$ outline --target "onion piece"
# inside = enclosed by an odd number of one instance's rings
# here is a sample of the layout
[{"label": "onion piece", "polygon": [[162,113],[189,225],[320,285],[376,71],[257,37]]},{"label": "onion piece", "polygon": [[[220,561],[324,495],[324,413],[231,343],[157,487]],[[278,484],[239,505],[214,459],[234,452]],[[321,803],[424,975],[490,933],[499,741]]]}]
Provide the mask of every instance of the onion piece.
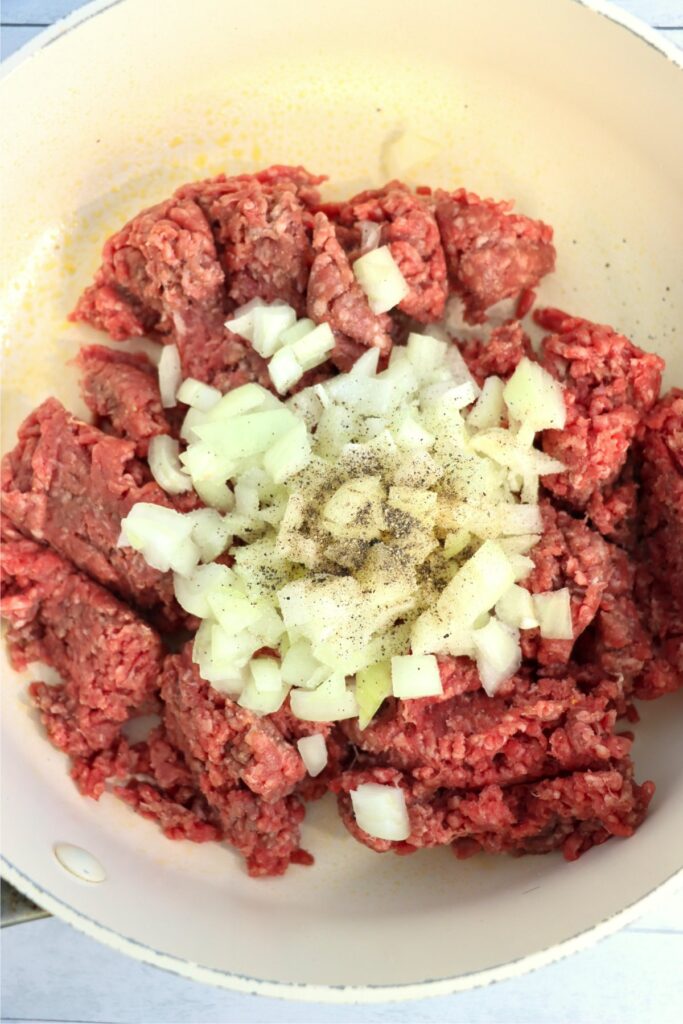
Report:
[{"label": "onion piece", "polygon": [[475,553],[458,571],[442,592],[437,601],[437,610],[443,619],[463,625],[471,623],[481,614],[490,610],[514,581],[513,570],[508,557],[498,543],[487,539]]},{"label": "onion piece", "polygon": [[182,374],[180,356],[177,346],[170,344],[163,346],[159,360],[158,369],[159,388],[162,407],[167,408],[173,407],[177,404],[176,395],[182,380]]},{"label": "onion piece", "polygon": [[492,617],[484,627],[473,631],[472,638],[477,654],[477,665],[482,685],[488,696],[493,697],[502,684],[514,675],[521,665],[521,653],[518,631],[501,622],[496,617]]},{"label": "onion piece", "polygon": [[358,716],[358,706],[353,691],[346,688],[344,675],[340,674],[333,674],[313,691],[293,689],[290,694],[290,706],[294,716],[306,721],[321,722],[341,721]]},{"label": "onion piece", "polygon": [[356,675],[356,698],[359,710],[359,729],[365,729],[381,706],[385,698],[392,695],[392,678],[391,665],[388,661],[370,665],[358,671]]},{"label": "onion piece", "polygon": [[513,628],[524,629],[531,629],[537,627],[539,623],[535,613],[533,599],[529,591],[514,583],[498,601],[495,606],[496,617],[505,624]]},{"label": "onion piece", "polygon": [[214,508],[203,508],[187,514],[192,523],[192,539],[199,549],[201,562],[208,563],[215,561],[227,548],[231,539],[229,531],[222,516]]},{"label": "onion piece", "polygon": [[352,268],[354,275],[367,297],[372,312],[378,315],[387,312],[401,302],[408,295],[409,287],[391,253],[389,246],[382,246],[365,254],[355,261]]},{"label": "onion piece", "polygon": [[194,378],[187,378],[182,381],[176,393],[177,400],[201,412],[206,412],[214,406],[222,398],[221,391]]},{"label": "onion piece", "polygon": [[253,342],[254,326],[254,312],[265,305],[265,301],[257,297],[252,299],[240,307],[235,310],[231,319],[225,321],[224,326],[229,330],[250,342]]},{"label": "onion piece", "polygon": [[393,696],[403,699],[415,699],[443,694],[443,687],[436,657],[432,654],[422,655],[413,654],[391,657],[391,679]]},{"label": "onion piece", "polygon": [[312,652],[310,642],[305,639],[300,639],[291,645],[284,656],[281,667],[282,679],[286,684],[307,689],[315,689],[329,674],[329,668],[322,665],[314,656]]},{"label": "onion piece", "polygon": [[148,564],[162,573],[172,569],[183,574],[189,574],[199,560],[199,551],[191,538],[192,523],[179,512],[160,505],[141,502],[134,505],[121,523],[122,534],[131,546],[142,553]]},{"label": "onion piece", "polygon": [[211,508],[223,513],[231,511],[234,506],[234,495],[225,481],[220,479],[214,479],[202,480],[194,477],[193,482],[194,490],[205,504]]},{"label": "onion piece", "polygon": [[303,318],[296,321],[295,323],[282,333],[280,339],[283,346],[289,346],[315,329],[316,325],[312,319],[308,318]]},{"label": "onion piece", "polygon": [[255,308],[253,312],[253,327],[252,346],[256,352],[264,358],[270,358],[278,348],[282,346],[281,335],[296,323],[296,311],[283,301],[276,301],[271,304]]},{"label": "onion piece", "polygon": [[517,421],[538,431],[549,428],[563,429],[566,419],[566,409],[562,385],[537,363],[532,361],[527,357],[523,357],[505,386],[503,394],[510,415]]},{"label": "onion piece", "polygon": [[367,220],[362,220],[357,223],[361,233],[360,246],[360,251],[364,254],[375,249],[380,246],[382,228],[380,224]]},{"label": "onion piece", "polygon": [[303,368],[295,356],[292,346],[287,346],[278,350],[271,359],[268,365],[268,373],[273,384],[279,394],[286,394],[291,388],[302,377],[304,372]]},{"label": "onion piece", "polygon": [[256,691],[260,693],[279,693],[282,688],[283,683],[279,661],[271,657],[260,657],[252,659],[250,663],[250,670]]},{"label": "onion piece", "polygon": [[311,457],[311,443],[305,422],[297,421],[294,426],[275,442],[264,455],[263,464],[266,471],[277,485],[305,468]]},{"label": "onion piece", "polygon": [[305,372],[322,364],[335,345],[335,339],[332,331],[328,323],[321,323],[291,344],[292,351],[297,361]]},{"label": "onion piece", "polygon": [[328,760],[328,753],[325,738],[321,733],[316,733],[300,738],[297,742],[297,747],[308,773],[312,777],[316,777],[323,771],[327,764]]},{"label": "onion piece", "polygon": [[533,594],[533,600],[534,606],[539,623],[541,636],[547,639],[572,640],[574,636],[572,620],[570,592],[567,587],[555,591]]},{"label": "onion piece", "polygon": [[260,717],[277,712],[284,702],[289,691],[286,686],[280,686],[277,690],[269,691],[263,691],[259,690],[253,678],[250,678],[244,687],[237,701],[240,706],[251,711]]},{"label": "onion piece", "polygon": [[505,415],[505,406],[503,394],[505,385],[503,380],[496,376],[490,376],[484,380],[481,392],[474,406],[467,417],[467,423],[470,430],[479,430],[501,426]]},{"label": "onion piece", "polygon": [[350,792],[351,801],[356,822],[359,828],[374,838],[390,841],[405,841],[410,835],[410,822],[403,790],[399,788],[375,783],[363,783]]},{"label": "onion piece", "polygon": [[148,462],[153,478],[166,493],[175,495],[187,492],[192,489],[192,482],[190,477],[182,468],[179,458],[179,442],[169,435],[163,434],[155,436],[150,439],[148,451]]},{"label": "onion piece", "polygon": [[174,573],[174,592],[180,606],[190,614],[203,618],[211,618],[212,612],[208,600],[208,594],[214,590],[225,586],[229,586],[234,579],[234,575],[228,567],[212,562],[205,565],[197,566],[191,574],[184,576]]}]

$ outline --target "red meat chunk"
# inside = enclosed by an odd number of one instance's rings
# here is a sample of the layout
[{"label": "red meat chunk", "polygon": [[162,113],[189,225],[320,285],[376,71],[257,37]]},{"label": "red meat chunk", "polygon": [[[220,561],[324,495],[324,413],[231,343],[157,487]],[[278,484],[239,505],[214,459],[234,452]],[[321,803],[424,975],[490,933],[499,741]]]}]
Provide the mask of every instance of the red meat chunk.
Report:
[{"label": "red meat chunk", "polygon": [[494,375],[506,380],[511,376],[522,357],[535,358],[530,340],[519,322],[513,320],[495,328],[487,339],[474,339],[458,342],[458,346],[472,374],[480,386],[487,377]]},{"label": "red meat chunk", "polygon": [[106,331],[116,340],[143,335],[178,344],[184,374],[211,383],[225,391],[251,380],[269,384],[265,363],[245,341],[223,327],[226,317],[235,306],[256,295],[268,300],[282,298],[303,309],[309,267],[311,262],[309,206],[318,200],[315,185],[321,181],[300,168],[273,167],[259,174],[215,179],[183,186],[172,198],[139,214],[105,243],[102,265],[71,316]]},{"label": "red meat chunk", "polygon": [[636,593],[647,626],[653,635],[656,655],[639,682],[636,693],[640,697],[655,696],[683,686],[683,390],[673,388],[646,416],[643,423],[642,438],[638,446],[641,472],[640,510],[641,520],[641,538],[637,553],[639,558]]},{"label": "red meat chunk", "polygon": [[552,244],[553,230],[547,225],[511,211],[512,203],[481,199],[462,188],[450,194],[442,191],[435,192],[437,222],[440,232],[452,288],[463,298],[465,321],[472,323],[484,322],[486,309],[501,300],[518,295],[526,289],[533,289],[545,275],[553,270],[555,265],[555,250]]},{"label": "red meat chunk", "polygon": [[481,689],[475,663],[463,658],[449,660],[441,671],[458,676],[453,697],[436,701],[432,698],[405,701],[387,700],[379,715],[362,731],[354,719],[345,724],[346,734],[362,756],[369,755],[369,763],[402,769],[416,793],[443,788],[477,789],[490,784],[510,785],[587,768],[602,769],[627,756],[632,741],[614,733],[616,712],[603,692],[583,694],[571,678],[531,680],[523,675],[515,676],[491,699]]},{"label": "red meat chunk", "polygon": [[175,601],[171,574],[163,574],[147,565],[141,554],[131,548],[117,547],[121,521],[137,501],[170,506],[170,501],[157,484],[149,480],[147,468],[135,458],[135,444],[108,435],[70,415],[56,399],[48,399],[26,419],[19,431],[19,443],[2,462],[2,510],[22,532],[48,544],[93,578],[144,609],[152,609],[167,624],[183,622],[183,616]]},{"label": "red meat chunk", "polygon": [[[120,737],[120,726],[136,709],[145,708],[156,692],[162,657],[161,641],[154,630],[111,594],[77,570],[55,552],[28,539],[13,539],[10,533],[2,548],[2,586],[1,613],[9,622],[8,641],[12,665],[19,670],[38,660],[56,668],[65,682],[54,687],[38,681],[29,689],[53,744],[76,759],[75,772],[84,770],[91,755],[107,751],[108,767],[102,761],[97,768],[101,778],[130,770],[129,750]],[[102,786],[95,786],[89,795],[99,795]]]},{"label": "red meat chunk", "polygon": [[[241,708],[200,678],[187,645],[181,654],[167,658],[162,679],[161,692],[164,703],[164,726],[171,745],[182,752],[224,838],[246,857],[249,873],[253,875],[281,874],[299,854],[299,826],[304,814],[304,807],[296,796],[290,795],[304,776],[304,766],[297,752],[285,739],[273,723]],[[164,828],[164,818],[158,815]]]},{"label": "red meat chunk", "polygon": [[448,288],[445,257],[431,200],[414,194],[398,181],[392,181],[381,189],[362,192],[340,207],[337,219],[342,226],[358,230],[360,222],[373,222],[381,225],[380,244],[389,246],[392,255],[410,288],[408,295],[398,306],[401,311],[421,323],[435,322],[443,317]]},{"label": "red meat chunk", "polygon": [[[336,783],[341,819],[354,837],[378,852],[394,851],[405,855],[423,847],[452,844],[456,857],[467,857],[481,851],[492,853],[545,853],[561,848],[566,859],[573,860],[590,848],[614,836],[626,837],[632,835],[643,819],[654,790],[654,783],[646,782],[639,786],[633,782],[631,764],[627,762],[599,771],[580,771],[564,776],[502,788],[494,783],[477,791],[443,790],[425,794],[419,785],[412,784],[395,768],[372,768],[347,771]],[[354,819],[349,792],[366,782],[397,786],[404,789],[412,833],[405,842],[394,842],[373,838],[359,828]]]},{"label": "red meat chunk", "polygon": [[280,299],[293,306],[301,316],[304,312],[307,281],[312,257],[310,246],[311,214],[307,206],[320,200],[315,187],[323,179],[308,174],[304,168],[272,168],[264,175],[244,175],[232,178],[220,176],[210,181],[188,185],[180,189],[176,195],[194,199],[204,211],[211,228],[226,277],[228,299],[238,306],[257,296],[268,302]]},{"label": "red meat chunk", "polygon": [[542,441],[544,450],[567,465],[567,472],[544,478],[544,484],[556,496],[578,508],[584,508],[595,491],[613,483],[623,468],[640,419],[654,404],[659,393],[663,361],[656,355],[645,353],[612,328],[569,316],[557,310],[542,310],[534,316],[540,325],[554,332],[542,341],[542,364],[564,385],[568,419],[563,430],[545,430]]},{"label": "red meat chunk", "polygon": [[305,770],[299,754],[268,719],[258,717],[213,688],[201,678],[191,656],[191,645],[186,645],[181,654],[169,657],[165,665],[161,685],[166,733],[172,745],[184,753],[190,764],[196,762],[199,770],[205,773],[211,786],[218,788],[242,782],[266,801],[274,801],[292,792],[297,783],[303,778]]},{"label": "red meat chunk", "polygon": [[145,458],[151,437],[172,432],[161,402],[156,369],[144,354],[132,354],[94,345],[81,348],[77,360],[81,373],[81,388],[84,399],[95,416],[96,425],[105,432],[135,442],[137,455]]},{"label": "red meat chunk", "polygon": [[365,294],[355,278],[347,256],[336,235],[334,226],[324,213],[316,213],[314,222],[313,245],[314,257],[308,282],[307,303],[308,316],[317,323],[328,322],[335,335],[336,345],[330,357],[333,363],[343,370],[348,370],[367,347],[378,347],[384,355],[391,349],[390,318],[385,314],[378,316],[372,313]]},{"label": "red meat chunk", "polygon": [[568,587],[570,594],[574,640],[555,640],[542,638],[538,629],[522,631],[521,636],[524,657],[535,659],[550,674],[563,674],[571,656],[573,644],[594,619],[611,576],[612,568],[610,545],[584,522],[554,508],[548,500],[541,501],[543,529],[539,542],[528,552],[535,567],[521,584],[532,593],[540,593]]}]

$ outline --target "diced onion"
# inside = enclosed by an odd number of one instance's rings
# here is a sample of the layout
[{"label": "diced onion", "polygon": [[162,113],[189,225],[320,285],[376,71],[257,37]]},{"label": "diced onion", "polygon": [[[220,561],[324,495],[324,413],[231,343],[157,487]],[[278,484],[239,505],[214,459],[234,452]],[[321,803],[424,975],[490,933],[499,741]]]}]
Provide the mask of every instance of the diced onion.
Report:
[{"label": "diced onion", "polygon": [[283,346],[290,346],[297,341],[315,329],[316,325],[312,319],[308,318],[302,318],[293,324],[281,334],[280,339]]},{"label": "diced onion", "polygon": [[225,481],[220,479],[213,479],[203,480],[195,478],[193,481],[193,486],[196,492],[205,504],[210,507],[224,513],[231,511],[234,505],[234,495]]},{"label": "diced onion", "polygon": [[174,495],[186,492],[192,489],[192,482],[190,477],[182,468],[179,458],[179,442],[168,435],[164,434],[150,438],[148,453],[148,461],[151,473],[155,480],[165,492]]},{"label": "diced onion", "polygon": [[358,713],[358,707],[353,691],[346,689],[344,675],[334,674],[312,691],[297,689],[290,692],[290,706],[294,716],[306,721],[319,722],[338,721],[356,717]]},{"label": "diced onion", "polygon": [[292,343],[291,348],[297,361],[305,372],[322,364],[335,345],[335,339],[329,324],[322,323]]},{"label": "diced onion", "polygon": [[279,710],[287,696],[288,688],[281,685],[277,690],[269,691],[260,691],[252,678],[247,682],[238,699],[238,705],[260,716],[274,713]]},{"label": "diced onion", "polygon": [[190,614],[203,618],[211,617],[211,608],[207,597],[213,590],[229,585],[234,577],[229,568],[217,563],[211,563],[198,566],[188,576],[182,576],[177,573],[174,574],[174,590],[176,598],[183,609]]},{"label": "diced onion", "polygon": [[122,534],[131,546],[140,551],[149,565],[163,573],[171,569],[182,574],[189,574],[199,561],[199,551],[191,538],[192,523],[187,518],[177,511],[158,505],[140,502],[134,505],[121,523]]},{"label": "diced onion", "polygon": [[253,341],[254,327],[254,316],[255,310],[264,306],[265,304],[263,300],[259,298],[254,298],[234,311],[233,317],[225,322],[225,327],[229,330],[249,341]]},{"label": "diced onion", "polygon": [[372,313],[379,314],[387,312],[401,302],[408,295],[409,287],[391,253],[389,246],[381,246],[365,254],[354,262],[353,271],[356,279],[366,294]]},{"label": "diced onion", "polygon": [[214,406],[221,399],[221,392],[217,389],[193,378],[185,378],[179,387],[176,396],[177,400],[201,412],[206,412]]},{"label": "diced onion", "polygon": [[166,408],[174,407],[177,403],[176,397],[182,378],[180,355],[176,345],[165,345],[162,349],[158,365],[158,371],[159,387],[162,406]]},{"label": "diced onion", "polygon": [[359,670],[356,676],[356,695],[359,711],[359,728],[365,729],[380,707],[386,697],[392,695],[392,677],[391,664],[387,662],[381,662]]},{"label": "diced onion", "polygon": [[223,553],[231,540],[229,531],[222,516],[214,508],[203,508],[187,514],[192,523],[192,539],[199,549],[200,559],[203,563],[211,563]]},{"label": "diced onion", "polygon": [[570,640],[574,637],[572,619],[570,594],[568,588],[563,588],[556,591],[534,594],[533,601],[540,628],[541,636],[547,639]]},{"label": "diced onion", "polygon": [[359,827],[370,836],[387,841],[403,841],[409,838],[411,828],[403,790],[399,788],[375,783],[365,783],[350,792],[351,801],[356,822]]},{"label": "diced onion", "polygon": [[316,777],[323,771],[327,764],[328,760],[328,755],[325,737],[319,733],[314,734],[300,738],[297,742],[297,747],[301,756],[308,773],[312,777]]},{"label": "diced onion", "polygon": [[488,623],[482,628],[474,630],[472,636],[477,655],[476,661],[482,685],[488,696],[494,696],[501,684],[514,675],[521,665],[521,654],[518,631],[503,623],[493,616]]},{"label": "diced onion", "polygon": [[562,385],[537,363],[523,357],[505,386],[503,394],[508,409],[512,417],[518,422],[532,426],[537,431],[549,428],[563,429],[566,419],[566,411]]},{"label": "diced onion", "polygon": [[292,307],[283,302],[275,302],[270,305],[264,305],[254,309],[252,315],[253,326],[251,342],[254,350],[264,358],[270,358],[282,344],[281,335],[295,324],[296,318],[296,312]]},{"label": "diced onion", "polygon": [[443,688],[437,660],[434,655],[414,655],[396,656],[391,659],[391,673],[392,691],[394,696],[403,699],[413,699],[443,694]]},{"label": "diced onion", "polygon": [[467,422],[470,429],[479,430],[501,426],[505,413],[505,405],[503,395],[505,385],[502,379],[496,376],[489,376],[483,383],[481,392],[474,406],[468,415]]},{"label": "diced onion", "polygon": [[510,627],[522,629],[532,629],[539,625],[535,612],[532,596],[529,591],[514,583],[495,605],[495,612],[498,619]]},{"label": "diced onion", "polygon": [[271,380],[279,394],[286,394],[291,388],[302,377],[304,372],[303,368],[296,358],[292,346],[287,346],[278,350],[271,359],[268,365],[268,372]]},{"label": "diced onion", "polygon": [[275,483],[281,483],[306,467],[311,457],[311,443],[305,422],[299,421],[274,443],[266,453],[263,460],[264,467]]},{"label": "diced onion", "polygon": [[280,664],[277,659],[270,657],[261,657],[253,659],[250,663],[250,669],[255,688],[260,693],[279,693],[282,687],[283,682],[281,672]]}]

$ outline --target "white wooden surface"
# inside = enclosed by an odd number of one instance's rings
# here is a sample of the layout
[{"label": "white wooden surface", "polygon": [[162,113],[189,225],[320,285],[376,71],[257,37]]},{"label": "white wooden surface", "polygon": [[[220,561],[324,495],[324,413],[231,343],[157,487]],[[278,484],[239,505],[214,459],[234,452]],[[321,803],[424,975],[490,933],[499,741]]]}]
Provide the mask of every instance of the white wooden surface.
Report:
[{"label": "white wooden surface", "polygon": [[[474,992],[416,1003],[353,1007],[295,1004],[222,992],[159,971],[106,949],[54,919],[8,929],[2,936],[0,988],[2,1021],[116,1024],[210,1024],[317,1022],[437,1022],[506,1024],[677,1024],[683,1017],[683,892],[659,905],[633,925],[590,950],[528,976]],[[1,8],[0,51],[4,59],[48,24],[80,6],[81,0],[3,0]],[[683,45],[683,0],[621,0],[621,5]]]}]

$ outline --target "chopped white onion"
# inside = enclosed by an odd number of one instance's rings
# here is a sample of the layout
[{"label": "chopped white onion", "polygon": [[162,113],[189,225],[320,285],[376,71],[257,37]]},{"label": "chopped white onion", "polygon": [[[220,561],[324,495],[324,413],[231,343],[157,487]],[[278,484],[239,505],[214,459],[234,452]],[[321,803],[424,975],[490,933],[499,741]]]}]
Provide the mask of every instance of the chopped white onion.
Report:
[{"label": "chopped white onion", "polygon": [[503,394],[509,413],[516,421],[530,426],[537,431],[549,428],[563,428],[566,420],[566,411],[562,385],[537,363],[523,357],[505,386]]},{"label": "chopped white onion", "polygon": [[191,539],[192,523],[180,513],[160,505],[140,502],[134,505],[121,523],[122,534],[131,546],[140,551],[149,565],[163,573],[172,569],[183,574],[189,574],[199,561],[199,550]]},{"label": "chopped white onion", "polygon": [[223,513],[231,511],[234,506],[234,495],[225,481],[220,479],[214,479],[202,480],[194,477],[193,482],[194,490],[206,505]]},{"label": "chopped white onion", "polygon": [[405,841],[410,835],[410,822],[403,790],[399,788],[375,783],[363,783],[349,793],[357,825],[370,836],[387,841]]},{"label": "chopped white onion", "polygon": [[391,678],[393,695],[398,698],[405,699],[414,699],[440,695],[443,691],[442,682],[436,657],[432,654],[424,655],[412,655],[398,656],[391,658]]},{"label": "chopped white onion", "polygon": [[185,378],[179,387],[176,396],[177,400],[201,412],[206,412],[214,406],[221,399],[221,393],[218,389],[193,378]]},{"label": "chopped white onion", "polygon": [[492,617],[484,627],[473,631],[472,637],[477,654],[477,665],[482,685],[488,696],[494,696],[501,684],[514,675],[521,665],[521,651],[519,643],[519,634],[517,630],[501,622],[496,617]]},{"label": "chopped white onion", "polygon": [[316,326],[315,322],[309,318],[303,318],[298,320],[281,334],[280,339],[283,346],[290,346],[297,341],[312,331]]},{"label": "chopped white onion", "polygon": [[306,721],[321,722],[341,721],[358,716],[358,707],[353,691],[346,688],[344,675],[340,674],[333,674],[314,690],[295,689],[290,692],[290,706],[294,716]]},{"label": "chopped white onion", "polygon": [[174,573],[174,590],[176,598],[183,609],[190,614],[203,618],[211,617],[211,608],[207,596],[213,591],[222,587],[229,586],[234,579],[234,575],[228,567],[218,563],[210,563],[197,566],[190,575],[184,576]]},{"label": "chopped white onion", "polygon": [[283,302],[276,302],[269,305],[265,305],[255,308],[252,313],[253,328],[251,341],[253,349],[264,358],[270,358],[282,344],[281,335],[296,323],[296,312],[292,307]]},{"label": "chopped white onion", "polygon": [[291,348],[297,361],[305,372],[322,364],[335,345],[335,339],[329,324],[322,323],[292,343]]},{"label": "chopped white onion", "polygon": [[211,563],[225,551],[231,539],[229,531],[222,516],[214,508],[204,508],[188,513],[186,517],[192,521],[192,539],[199,549],[200,559],[203,563]]},{"label": "chopped white onion", "polygon": [[541,636],[547,639],[572,640],[574,635],[572,622],[570,593],[567,587],[554,591],[534,594],[533,601],[540,628]]},{"label": "chopped white onion", "polygon": [[365,254],[354,262],[353,271],[356,279],[367,296],[372,313],[379,314],[387,312],[399,304],[408,295],[409,287],[391,253],[389,246],[381,246]]},{"label": "chopped white onion", "polygon": [[278,350],[270,360],[268,366],[268,372],[271,380],[279,394],[286,394],[294,384],[300,380],[304,372],[303,368],[296,358],[292,346],[287,346]]},{"label": "chopped white onion", "polygon": [[253,341],[254,327],[254,312],[265,305],[264,301],[259,298],[254,298],[234,311],[233,317],[225,322],[225,327],[229,330],[249,341]]},{"label": "chopped white onion", "polygon": [[158,365],[158,371],[159,387],[162,406],[166,408],[174,407],[177,403],[176,397],[182,378],[180,355],[176,345],[165,345],[162,349]]},{"label": "chopped white onion", "polygon": [[174,495],[187,492],[192,489],[192,481],[190,477],[182,468],[179,458],[179,442],[169,435],[163,434],[150,438],[148,453],[148,461],[150,470],[155,480],[166,493]]},{"label": "chopped white onion", "polygon": [[305,468],[311,457],[311,443],[305,422],[297,421],[294,426],[275,442],[266,453],[263,460],[264,467],[275,483],[282,483],[290,477]]},{"label": "chopped white onion", "polygon": [[489,376],[483,383],[481,392],[474,406],[468,415],[467,422],[470,429],[479,430],[501,426],[505,415],[505,406],[503,394],[505,385],[503,380],[496,376]]},{"label": "chopped white onion", "polygon": [[524,629],[532,629],[539,625],[535,612],[532,597],[529,591],[514,583],[495,605],[495,614],[500,621],[513,628]]},{"label": "chopped white onion", "polygon": [[316,777],[323,771],[327,764],[328,760],[328,755],[325,737],[319,733],[314,734],[300,738],[297,742],[297,747],[308,773],[312,777]]}]

